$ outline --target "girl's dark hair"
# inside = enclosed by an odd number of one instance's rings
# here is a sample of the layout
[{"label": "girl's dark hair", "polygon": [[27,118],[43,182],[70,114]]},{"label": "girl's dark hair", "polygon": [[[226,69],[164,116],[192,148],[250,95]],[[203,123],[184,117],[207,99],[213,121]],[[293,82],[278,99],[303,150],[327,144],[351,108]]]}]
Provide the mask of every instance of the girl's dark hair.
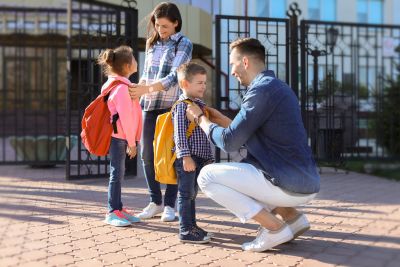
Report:
[{"label": "girl's dark hair", "polygon": [[118,47],[115,49],[107,49],[102,52],[98,57],[97,62],[102,67],[104,75],[108,75],[111,73],[115,73],[119,75],[124,76],[123,70],[124,64],[132,64],[133,55],[133,51],[131,47],[123,45]]},{"label": "girl's dark hair", "polygon": [[156,6],[149,16],[149,21],[147,25],[147,34],[148,38],[146,44],[146,49],[151,48],[154,44],[160,37],[158,33],[155,29],[155,19],[166,18],[172,23],[179,22],[175,29],[176,32],[180,32],[182,27],[182,20],[180,12],[178,8],[174,3],[166,2],[162,2]]}]

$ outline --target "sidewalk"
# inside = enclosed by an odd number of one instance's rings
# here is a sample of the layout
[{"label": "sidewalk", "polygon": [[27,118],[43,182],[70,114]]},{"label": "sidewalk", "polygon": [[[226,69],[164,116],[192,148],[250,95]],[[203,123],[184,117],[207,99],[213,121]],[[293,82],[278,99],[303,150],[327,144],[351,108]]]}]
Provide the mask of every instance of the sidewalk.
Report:
[{"label": "sidewalk", "polygon": [[[349,266],[384,266],[391,267],[400,266],[400,183],[370,176],[353,173],[346,174],[326,169],[322,176],[322,189],[317,198],[302,209],[308,216],[312,224],[312,229],[303,236],[291,243],[278,246],[275,250],[263,253],[242,252],[240,248],[240,243],[253,239],[257,229],[256,224],[242,224],[228,212],[200,193],[197,200],[199,225],[209,231],[216,233],[215,239],[211,243],[203,245],[193,245],[181,244],[177,237],[178,222],[162,223],[158,218],[146,221],[128,228],[116,228],[103,224],[107,194],[107,178],[78,181],[64,181],[64,167],[49,169],[34,169],[24,166],[0,166],[0,266],[152,266],[228,266],[232,267],[247,266],[330,266],[338,265]],[[146,205],[148,201],[146,185],[143,176],[124,180],[123,189],[123,204],[137,211]]]}]

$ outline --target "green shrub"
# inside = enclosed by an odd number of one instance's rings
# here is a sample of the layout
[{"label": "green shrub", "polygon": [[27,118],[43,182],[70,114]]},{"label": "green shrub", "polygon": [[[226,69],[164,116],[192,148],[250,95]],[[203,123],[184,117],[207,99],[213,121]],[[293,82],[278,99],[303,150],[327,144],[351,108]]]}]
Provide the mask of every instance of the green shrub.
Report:
[{"label": "green shrub", "polygon": [[383,98],[381,112],[378,113],[380,119],[379,121],[381,130],[382,137],[382,141],[383,145],[387,148],[389,153],[393,156],[400,155],[400,75],[398,75],[397,80],[389,80],[383,94]]}]

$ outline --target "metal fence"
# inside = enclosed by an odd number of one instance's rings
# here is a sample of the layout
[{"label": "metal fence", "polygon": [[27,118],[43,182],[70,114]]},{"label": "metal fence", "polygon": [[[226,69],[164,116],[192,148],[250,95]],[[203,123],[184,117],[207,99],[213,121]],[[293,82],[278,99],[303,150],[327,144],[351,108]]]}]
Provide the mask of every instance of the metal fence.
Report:
[{"label": "metal fence", "polygon": [[65,72],[66,60],[65,38],[62,34],[66,27],[66,21],[62,19],[65,10],[53,9],[7,8],[3,7],[0,12],[4,18],[0,26],[0,83],[0,146],[0,164],[28,164],[36,166],[52,165],[64,162],[65,156],[65,120],[66,108],[65,104],[66,90],[66,76]]},{"label": "metal fence", "polygon": [[[99,95],[102,84],[105,82],[105,78],[96,62],[97,57],[103,49],[116,47],[123,44],[127,45],[132,47],[135,53],[135,58],[138,58],[137,41],[137,24],[138,22],[136,9],[89,1],[78,1],[73,1],[72,11],[71,32],[68,48],[71,65],[67,98],[67,115],[66,119],[67,123],[67,136],[78,136],[76,148],[72,148],[74,140],[70,139],[67,146],[66,178],[73,179],[87,177],[104,177],[108,170],[109,166],[107,157],[98,157],[90,154],[84,147],[81,142],[79,134],[81,130],[80,120],[87,105],[95,98]],[[127,173],[136,174],[136,159],[126,161]],[[131,81],[137,82],[137,73],[131,77]]]},{"label": "metal fence", "polygon": [[[102,49],[115,47],[122,44],[130,45],[137,54],[137,10],[128,6],[118,6],[95,1],[73,0],[72,5],[71,23],[68,23],[67,9],[39,8],[18,8],[0,7],[0,117],[0,164],[27,164],[33,166],[52,166],[66,163],[66,178],[71,179],[90,177],[104,177],[108,170],[108,159],[96,157],[87,153],[80,141],[80,121],[84,110],[88,103],[97,96],[104,80],[100,70],[95,63],[95,59]],[[127,161],[128,173],[136,174],[136,160]],[[67,38],[67,32],[71,28],[71,38]],[[131,81],[136,81],[137,77],[133,76]],[[70,72],[66,72],[69,66]]]},{"label": "metal fence", "polygon": [[[281,79],[289,82],[289,51],[289,19],[279,19],[252,17],[228,16],[217,15],[216,18],[216,66],[216,98],[217,108],[221,110],[230,117],[234,116],[240,107],[242,96],[246,90],[234,77],[230,75],[229,56],[229,43],[239,37],[251,37],[259,39],[266,48],[266,62],[270,69],[274,70],[277,76]],[[222,152],[216,148],[216,161],[238,159],[245,155],[245,150],[243,149],[237,153],[226,153]]]},{"label": "metal fence", "polygon": [[385,91],[389,85],[388,81],[396,78],[399,73],[396,67],[399,62],[399,57],[390,45],[400,40],[400,26],[313,21],[301,21],[301,67],[302,71],[301,84],[301,100],[304,123],[310,137],[312,148],[317,159],[323,161],[337,161],[353,158],[387,159],[398,156],[389,152],[385,142],[383,133],[387,132],[390,128],[384,128],[380,120],[385,103]]},{"label": "metal fence", "polygon": [[[301,13],[296,4],[292,4],[287,13],[290,19],[280,19],[236,16],[216,16],[216,86],[218,107],[232,118],[237,112],[241,102],[241,93],[245,91],[234,78],[229,76],[229,43],[239,37],[253,37],[259,39],[266,47],[266,62],[268,68],[274,70],[278,77],[288,83],[299,97],[304,125],[309,137],[309,143],[317,160],[333,162],[339,164],[348,159],[391,159],[399,157],[389,146],[399,137],[394,125],[399,124],[399,117],[382,123],[387,100],[386,94],[390,80],[396,80],[399,70],[396,66],[400,65],[400,54],[396,54],[392,46],[400,41],[400,25],[381,25],[302,20],[299,25],[298,17]],[[231,160],[232,156],[237,159],[244,155],[245,151],[220,156],[220,152],[217,148],[217,160]]]}]

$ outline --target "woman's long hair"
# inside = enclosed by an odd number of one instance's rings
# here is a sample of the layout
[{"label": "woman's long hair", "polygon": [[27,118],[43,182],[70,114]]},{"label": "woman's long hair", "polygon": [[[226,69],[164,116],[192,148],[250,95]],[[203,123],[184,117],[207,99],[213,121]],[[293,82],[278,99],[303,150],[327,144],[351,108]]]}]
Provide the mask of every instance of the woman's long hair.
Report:
[{"label": "woman's long hair", "polygon": [[163,2],[158,4],[150,14],[150,18],[147,27],[147,36],[148,38],[146,44],[146,50],[153,46],[155,42],[159,40],[160,37],[158,33],[155,28],[155,19],[166,18],[172,23],[179,22],[175,29],[176,32],[180,32],[182,25],[182,20],[180,12],[178,8],[174,3],[167,2]]}]

